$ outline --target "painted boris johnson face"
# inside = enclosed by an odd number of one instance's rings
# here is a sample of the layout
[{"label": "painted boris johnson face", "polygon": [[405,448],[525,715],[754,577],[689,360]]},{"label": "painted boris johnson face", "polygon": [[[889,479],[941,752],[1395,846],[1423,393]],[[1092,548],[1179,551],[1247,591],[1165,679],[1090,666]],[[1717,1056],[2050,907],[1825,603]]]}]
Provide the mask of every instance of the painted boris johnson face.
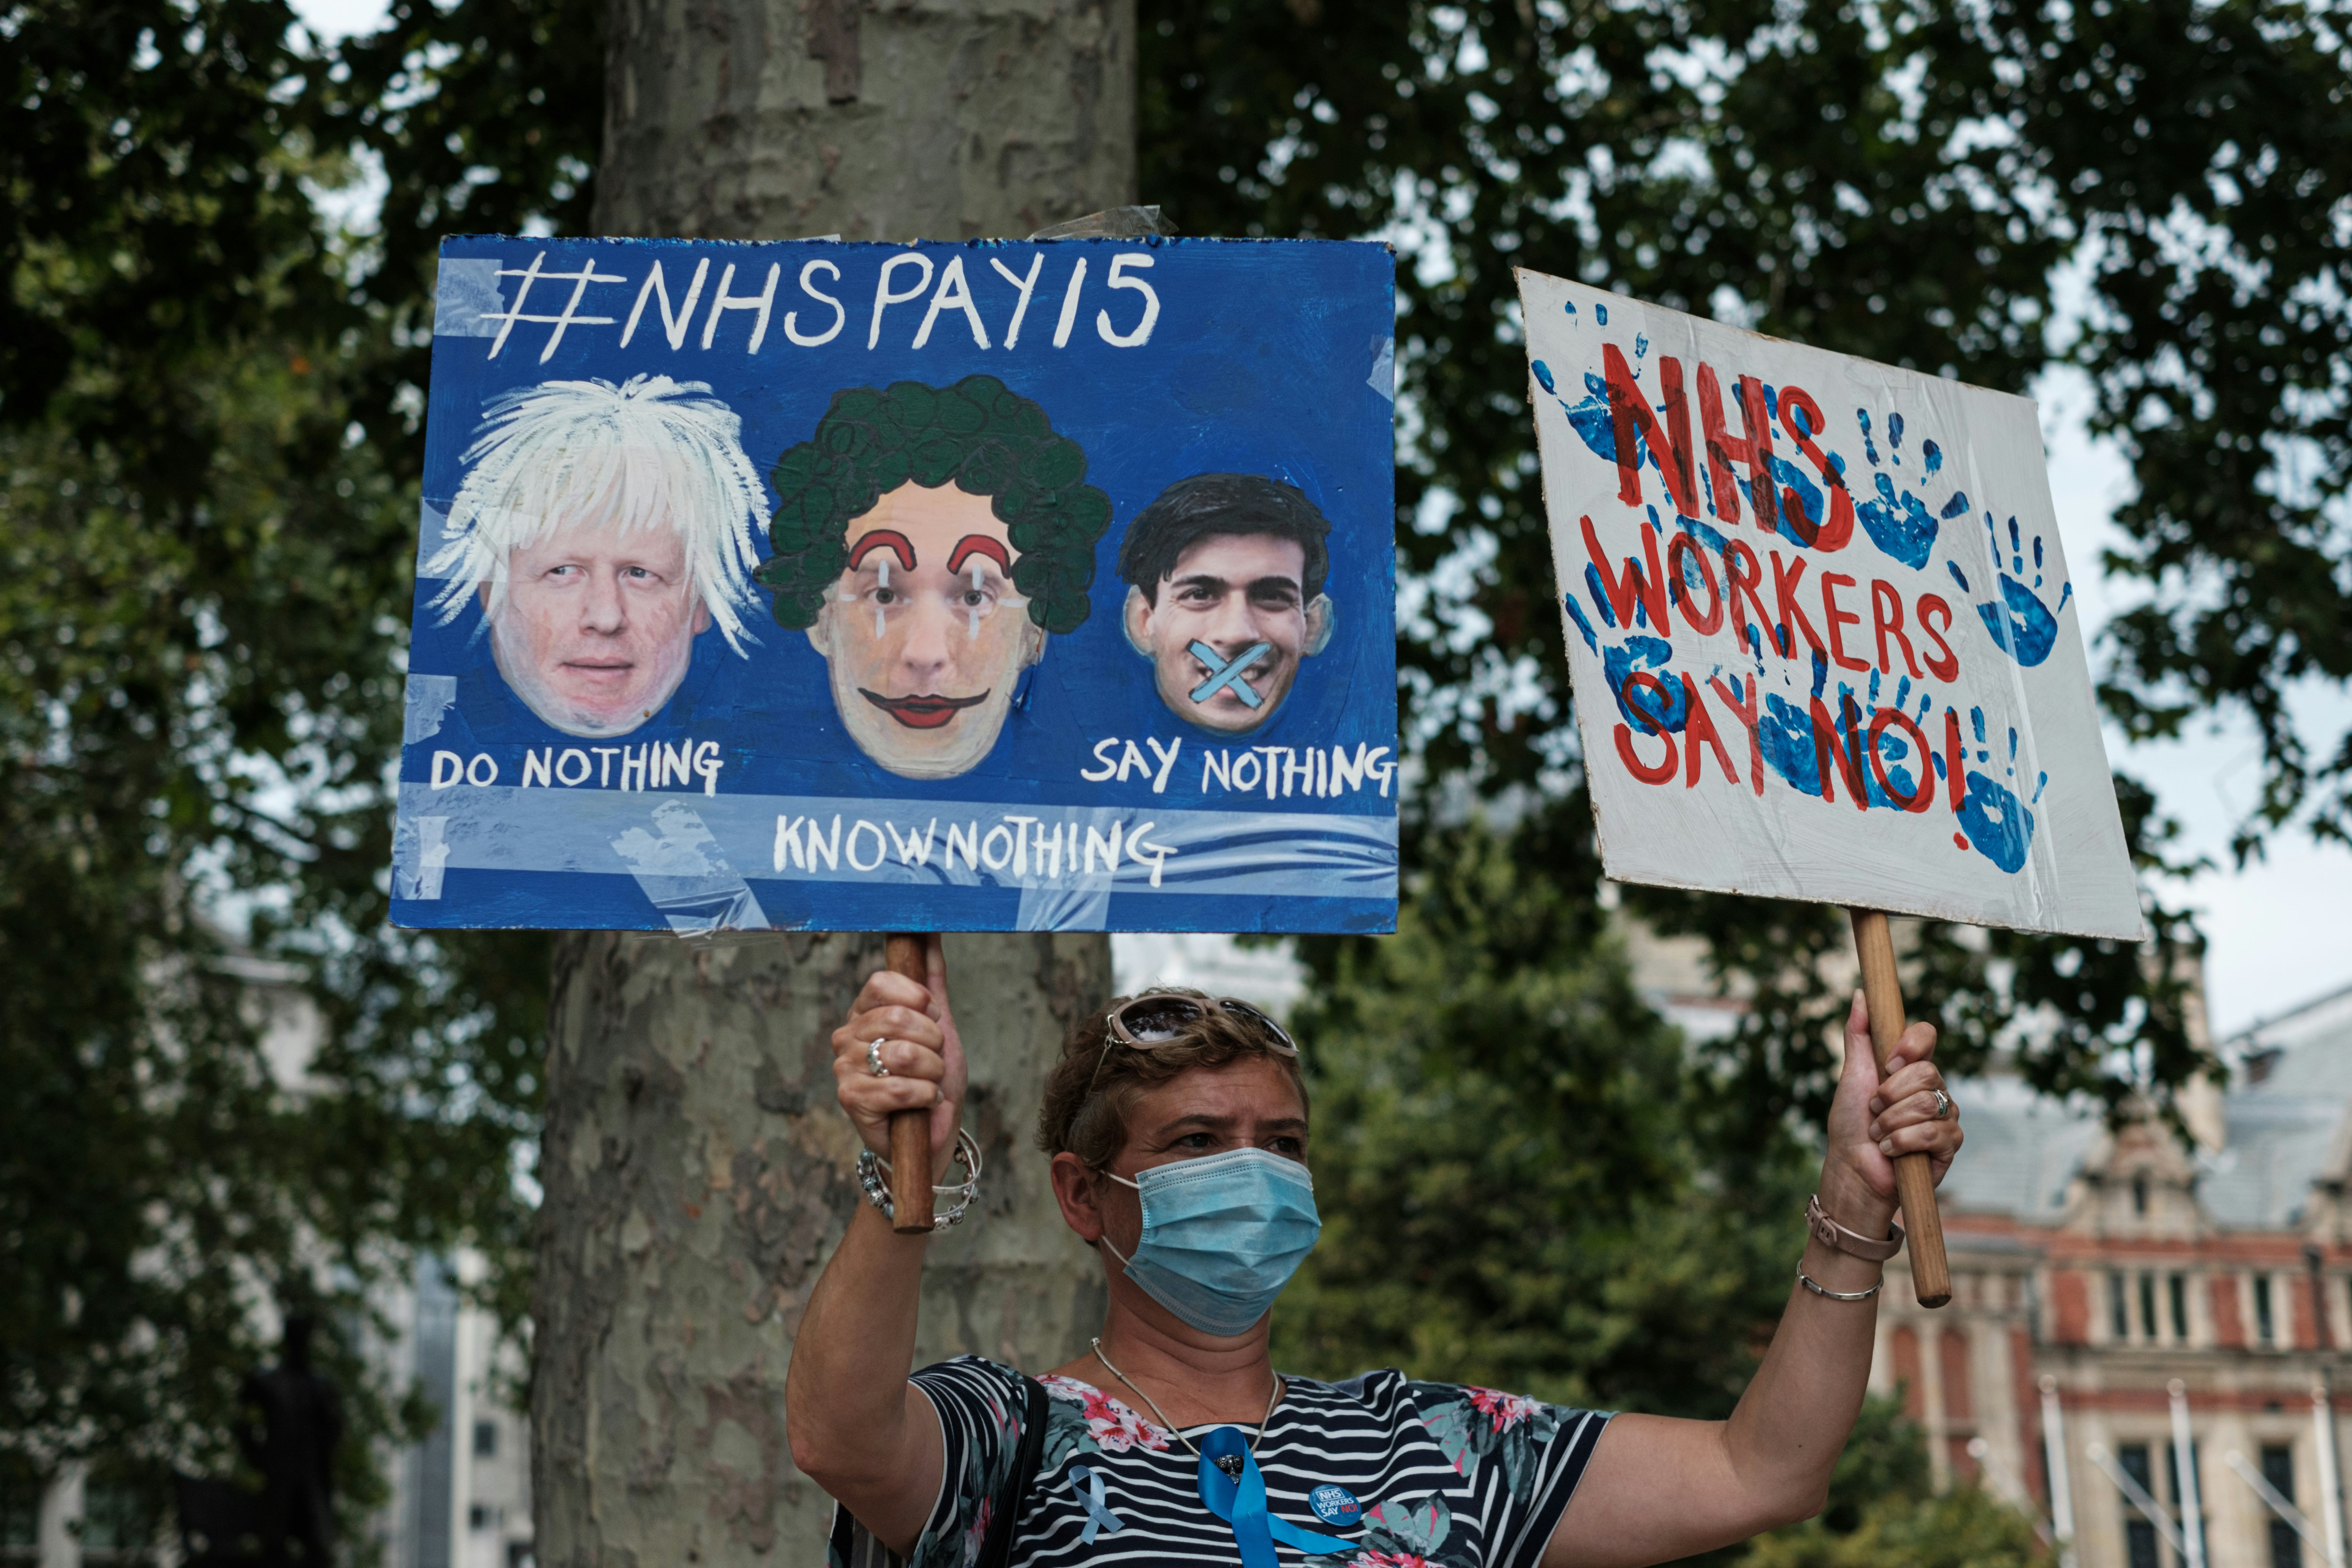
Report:
[{"label": "painted boris johnson face", "polygon": [[774,592],[773,614],[782,625],[804,630],[827,664],[829,687],[845,730],[866,756],[901,777],[955,777],[983,761],[1004,730],[1023,672],[1043,658],[1048,634],[1072,631],[1087,618],[1095,546],[1110,519],[1108,496],[1085,483],[1086,457],[1074,442],[1055,434],[1042,407],[990,376],[973,375],[944,388],[910,382],[838,392],[810,441],[787,450],[775,469],[774,554],[758,574]]},{"label": "painted boris johnson face", "polygon": [[699,384],[641,375],[621,385],[601,381],[549,382],[498,397],[466,461],[471,466],[449,512],[446,541],[426,566],[446,583],[436,600],[446,623],[471,601],[480,605],[496,668],[511,692],[558,731],[589,738],[626,734],[653,718],[677,691],[691,662],[696,637],[715,625],[739,656],[750,639],[741,613],[756,602],[748,580],[756,560],[753,529],[768,521],[763,489],[738,439],[738,417]]},{"label": "painted boris johnson face", "polygon": [[927,489],[908,482],[891,491],[847,527],[848,566],[807,635],[828,663],[831,689],[843,722],[860,750],[893,772],[909,777],[950,777],[971,768],[992,749],[1004,723],[1020,673],[1042,656],[1045,636],[1027,616],[1027,601],[1014,587],[1009,531],[988,501],[950,486]]},{"label": "painted boris johnson face", "polygon": [[1321,652],[1333,630],[1333,607],[1322,590],[1328,569],[1328,522],[1297,489],[1259,476],[1202,475],[1173,484],[1130,524],[1120,551],[1119,570],[1129,584],[1122,618],[1129,646],[1152,662],[1156,691],[1171,712],[1202,728],[1227,735],[1255,731],[1278,711],[1297,680],[1303,660]]},{"label": "painted boris johnson face", "polygon": [[[675,693],[691,660],[694,637],[710,626],[710,616],[687,570],[685,543],[674,528],[659,525],[626,532],[612,525],[568,524],[525,548],[509,552],[505,601],[488,618],[495,664],[511,689],[540,716],[560,731],[577,735],[625,734],[648,720]],[[487,613],[492,586],[485,583],[480,590]]]}]

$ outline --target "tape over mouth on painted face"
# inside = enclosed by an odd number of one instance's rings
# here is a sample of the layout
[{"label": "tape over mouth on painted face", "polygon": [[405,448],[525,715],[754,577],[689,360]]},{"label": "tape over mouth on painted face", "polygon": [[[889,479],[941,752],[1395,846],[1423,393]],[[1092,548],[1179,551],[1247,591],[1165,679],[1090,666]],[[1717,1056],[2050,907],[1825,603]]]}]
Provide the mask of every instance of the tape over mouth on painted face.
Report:
[{"label": "tape over mouth on painted face", "polygon": [[1248,681],[1247,671],[1273,653],[1272,643],[1262,641],[1249,646],[1228,662],[1205,642],[1195,640],[1189,645],[1188,651],[1202,663],[1208,676],[1189,693],[1191,702],[1203,705],[1223,689],[1230,689],[1246,707],[1255,710],[1262,706],[1265,699]]}]

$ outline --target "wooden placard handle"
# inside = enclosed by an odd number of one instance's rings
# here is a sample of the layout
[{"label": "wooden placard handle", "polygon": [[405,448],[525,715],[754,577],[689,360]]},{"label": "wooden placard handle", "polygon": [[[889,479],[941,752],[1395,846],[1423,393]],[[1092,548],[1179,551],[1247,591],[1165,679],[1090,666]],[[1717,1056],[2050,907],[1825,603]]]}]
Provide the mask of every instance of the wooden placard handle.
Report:
[{"label": "wooden placard handle", "polygon": [[[1897,1198],[1901,1207],[1916,1298],[1922,1308],[1941,1308],[1951,1300],[1950,1278],[1929,1156],[1916,1152],[1899,1156],[1894,1161]],[[1907,1025],[1886,914],[1881,910],[1852,909],[1850,912],[1875,1058],[1882,1071]]]},{"label": "wooden placard handle", "polygon": [[[928,1109],[894,1111],[889,1120],[891,1155],[890,1184],[894,1231],[903,1235],[928,1234],[933,1230],[934,1217]],[[889,933],[886,944],[886,967],[895,973],[928,984],[926,936],[919,933]]]}]

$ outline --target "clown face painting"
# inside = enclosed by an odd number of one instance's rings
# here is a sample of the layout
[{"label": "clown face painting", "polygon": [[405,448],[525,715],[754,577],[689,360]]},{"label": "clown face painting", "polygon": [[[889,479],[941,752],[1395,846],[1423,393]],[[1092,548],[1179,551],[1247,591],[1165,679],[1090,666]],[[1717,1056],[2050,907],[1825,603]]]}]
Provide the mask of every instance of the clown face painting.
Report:
[{"label": "clown face painting", "polygon": [[895,773],[910,777],[948,777],[965,772],[992,749],[1003,724],[1018,676],[1042,655],[1045,634],[1026,616],[1027,601],[1013,584],[1009,531],[986,498],[971,496],[954,485],[927,489],[909,482],[880,498],[874,509],[849,525],[847,568],[807,636],[828,664],[836,710],[859,749]]},{"label": "clown face painting", "polygon": [[803,629],[828,666],[831,692],[841,723],[864,754],[894,774],[924,779],[951,778],[974,767],[997,743],[1021,673],[1041,658],[1048,632],[1071,632],[1087,618],[1092,549],[1110,520],[1108,498],[1084,481],[1087,459],[1075,443],[1055,435],[1042,408],[982,374],[939,389],[912,382],[838,393],[811,441],[787,451],[776,470],[775,554],[759,574],[776,593],[774,614],[783,626]]}]

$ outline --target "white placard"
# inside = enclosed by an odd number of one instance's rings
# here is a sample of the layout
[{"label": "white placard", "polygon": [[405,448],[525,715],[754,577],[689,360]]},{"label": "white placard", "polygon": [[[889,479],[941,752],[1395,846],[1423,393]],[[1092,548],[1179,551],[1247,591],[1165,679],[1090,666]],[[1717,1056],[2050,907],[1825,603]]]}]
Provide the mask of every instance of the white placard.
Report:
[{"label": "white placard", "polygon": [[1754,334],[1520,269],[1545,492],[1581,739],[1607,873],[1622,880],[1806,900],[2023,929],[2139,940],[2144,932],[2032,401]]}]

